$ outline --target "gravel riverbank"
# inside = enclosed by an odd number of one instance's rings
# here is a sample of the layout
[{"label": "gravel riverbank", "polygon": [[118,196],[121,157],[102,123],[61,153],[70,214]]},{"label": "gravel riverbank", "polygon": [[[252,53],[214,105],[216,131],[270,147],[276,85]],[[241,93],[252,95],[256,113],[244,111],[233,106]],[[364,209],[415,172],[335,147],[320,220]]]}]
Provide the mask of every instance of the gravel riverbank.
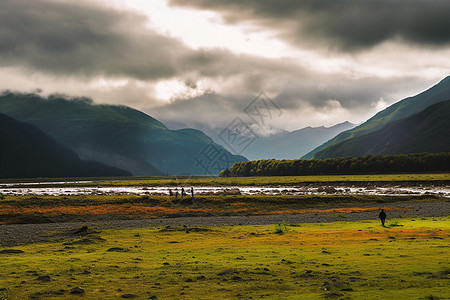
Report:
[{"label": "gravel riverbank", "polygon": [[[313,213],[281,215],[253,215],[192,217],[161,218],[138,220],[113,220],[93,222],[54,223],[40,224],[24,224],[0,225],[0,246],[7,247],[16,246],[22,244],[42,242],[50,240],[62,240],[74,237],[68,233],[72,230],[85,225],[97,229],[114,229],[137,228],[167,226],[221,226],[244,225],[260,225],[277,224],[285,221],[290,224],[330,222],[339,221],[376,220],[378,213],[374,211],[351,213],[343,217],[334,213]],[[441,201],[437,202],[418,202],[392,203],[357,205],[362,208],[375,207],[380,207],[387,208],[391,207],[400,208],[407,208],[407,210],[393,211],[388,212],[387,224],[389,224],[389,219],[404,217],[437,217],[448,216],[450,211],[450,201]],[[328,209],[337,207],[321,207],[320,209]],[[55,234],[48,234],[55,231],[61,233]]]}]

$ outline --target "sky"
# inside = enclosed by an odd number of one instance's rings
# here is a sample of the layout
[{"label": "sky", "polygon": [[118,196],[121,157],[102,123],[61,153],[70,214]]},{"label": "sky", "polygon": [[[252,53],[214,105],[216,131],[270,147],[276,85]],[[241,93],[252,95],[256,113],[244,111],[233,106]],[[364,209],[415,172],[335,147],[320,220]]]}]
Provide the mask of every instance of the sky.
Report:
[{"label": "sky", "polygon": [[282,0],[276,1],[260,0],[78,0],[0,0],[0,90],[40,93],[44,96],[57,93],[73,97],[82,96],[92,98],[94,102],[129,106],[144,111],[172,128],[190,127],[220,131],[236,118],[252,123],[244,109],[263,93],[281,112],[271,116],[262,130],[268,134],[282,130],[294,130],[309,126],[329,126],[346,121],[361,123],[392,103],[425,90],[450,74],[450,0]]}]

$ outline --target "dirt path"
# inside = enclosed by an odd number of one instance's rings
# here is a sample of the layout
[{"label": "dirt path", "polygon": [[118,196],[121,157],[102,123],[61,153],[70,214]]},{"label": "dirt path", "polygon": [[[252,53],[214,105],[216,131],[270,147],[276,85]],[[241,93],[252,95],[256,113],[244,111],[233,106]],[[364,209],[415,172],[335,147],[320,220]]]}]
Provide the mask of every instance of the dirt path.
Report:
[{"label": "dirt path", "polygon": [[[74,238],[67,232],[80,227],[86,225],[92,228],[101,229],[113,229],[136,228],[167,226],[220,226],[243,225],[260,225],[277,224],[285,221],[291,224],[324,222],[343,221],[372,220],[376,220],[378,213],[373,211],[347,214],[345,217],[339,216],[334,213],[316,213],[281,215],[220,216],[202,217],[189,217],[163,218],[140,220],[116,220],[92,222],[61,223],[0,225],[0,245],[4,247],[9,247],[23,244],[41,242],[52,240],[60,240]],[[396,211],[388,211],[387,225],[390,219],[404,217],[437,217],[450,215],[450,202],[446,201],[439,202],[419,202],[397,203],[385,203],[377,205],[371,204],[357,206],[362,208],[369,207],[382,207],[387,208],[391,207],[404,208],[408,208],[408,210]],[[52,231],[63,232],[60,234],[47,234]],[[328,209],[337,207],[321,207],[320,209]]]}]

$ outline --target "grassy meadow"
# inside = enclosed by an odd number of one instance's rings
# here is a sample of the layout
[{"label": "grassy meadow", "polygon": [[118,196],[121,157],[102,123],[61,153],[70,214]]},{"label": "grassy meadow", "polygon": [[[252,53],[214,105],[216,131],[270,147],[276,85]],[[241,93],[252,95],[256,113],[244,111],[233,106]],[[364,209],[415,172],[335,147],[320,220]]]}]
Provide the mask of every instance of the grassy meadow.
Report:
[{"label": "grassy meadow", "polygon": [[24,253],[0,253],[0,299],[80,299],[80,295],[70,295],[70,289],[81,286],[85,291],[83,299],[114,299],[132,297],[141,299],[315,299],[449,299],[448,283],[450,266],[448,254],[450,226],[450,217],[388,220],[386,229],[375,221],[320,223],[295,225],[290,224],[254,226],[206,227],[168,227],[98,231],[82,236],[76,236],[71,240],[19,246],[13,248]]},{"label": "grassy meadow", "polygon": [[[193,216],[244,216],[254,215],[318,213],[336,216],[342,221],[326,223],[284,224],[215,227],[211,226],[187,227],[151,227],[136,229],[122,229],[92,230],[81,232],[46,232],[47,242],[0,248],[0,299],[117,299],[121,298],[154,299],[436,299],[450,299],[448,285],[450,265],[448,255],[450,228],[450,217],[405,217],[388,220],[386,228],[381,227],[379,221],[349,221],[348,214],[370,211],[375,216],[384,203],[390,203],[386,210],[407,210],[406,206],[396,206],[392,203],[449,201],[444,197],[430,195],[386,196],[362,195],[233,195],[232,194],[196,195],[193,201],[188,197],[183,201],[162,195],[110,195],[22,196],[0,195],[0,224],[67,222]],[[450,174],[401,174],[391,175],[264,177],[221,178],[217,177],[143,178],[97,181],[81,183],[62,183],[61,186],[250,186],[352,183],[365,185],[370,182],[392,184],[404,182],[440,184],[450,182]],[[77,287],[85,289],[82,295],[71,294],[70,290]],[[69,239],[60,240],[61,235]]]}]

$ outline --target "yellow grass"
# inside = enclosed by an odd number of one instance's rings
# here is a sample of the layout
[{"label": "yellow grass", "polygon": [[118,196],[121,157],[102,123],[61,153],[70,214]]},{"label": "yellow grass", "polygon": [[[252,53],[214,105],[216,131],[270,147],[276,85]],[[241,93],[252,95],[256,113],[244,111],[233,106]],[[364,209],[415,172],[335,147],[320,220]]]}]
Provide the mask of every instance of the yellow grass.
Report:
[{"label": "yellow grass", "polygon": [[[56,242],[15,247],[26,252],[17,254],[0,254],[0,298],[15,299],[81,299],[68,293],[71,288],[78,286],[85,288],[83,299],[116,299],[125,294],[135,294],[140,299],[221,299],[325,299],[425,299],[429,296],[449,299],[448,281],[449,261],[448,254],[450,226],[450,217],[442,218],[409,219],[389,220],[397,227],[383,228],[375,221],[288,225],[285,234],[275,234],[274,225],[260,226],[203,227],[206,231],[197,232],[183,228],[152,228],[117,230],[105,230],[97,235],[106,240],[87,245],[79,244],[65,245],[61,242]],[[36,279],[41,275],[50,275],[51,282],[41,282]],[[114,252],[106,251],[113,247],[121,247],[127,252]]]}]

